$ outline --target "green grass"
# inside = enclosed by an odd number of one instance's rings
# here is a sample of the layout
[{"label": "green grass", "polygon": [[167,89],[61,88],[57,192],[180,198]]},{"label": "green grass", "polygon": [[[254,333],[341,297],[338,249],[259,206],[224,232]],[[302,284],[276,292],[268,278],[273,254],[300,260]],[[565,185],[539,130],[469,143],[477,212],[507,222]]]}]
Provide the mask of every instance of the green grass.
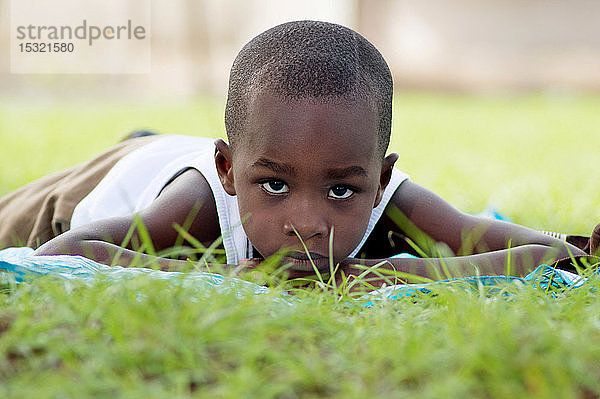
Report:
[{"label": "green grass", "polygon": [[534,96],[511,98],[430,97],[425,95],[413,95],[397,102],[393,148],[400,152],[400,164],[412,175],[414,180],[438,193],[460,209],[471,212],[480,211],[489,201],[517,222],[532,227],[584,234],[588,234],[600,218],[600,187],[597,183],[595,167],[600,150],[600,97],[569,98]]},{"label": "green grass", "polygon": [[476,293],[443,290],[438,297],[399,301],[362,309],[337,302],[333,295],[309,293],[293,306],[273,302],[271,295],[240,299],[230,295],[211,296],[205,292],[158,281],[138,279],[118,283],[98,282],[92,287],[42,280],[18,288],[4,298],[0,313],[0,373],[2,397],[188,397],[245,397],[270,398],[321,397],[426,397],[500,397],[582,397],[583,392],[600,392],[600,330],[598,326],[599,303],[596,293],[585,290],[575,291],[571,297],[558,301],[532,289],[524,289],[510,299],[483,299]]},{"label": "green grass", "polygon": [[[302,292],[301,301],[291,306],[272,300],[274,295],[239,298],[142,278],[120,282],[99,281],[91,286],[42,279],[16,287],[6,287],[0,294],[0,397],[252,397],[263,398],[328,397],[359,398],[370,397],[494,397],[597,397],[600,391],[600,304],[597,294],[600,283],[595,277],[586,289],[579,289],[559,299],[527,287],[508,296],[487,297],[477,292],[445,289],[436,296],[385,303],[366,309],[352,305],[331,293],[318,291]],[[587,235],[600,219],[600,190],[594,169],[600,144],[600,97],[478,97],[420,94],[404,94],[397,99],[391,148],[400,154],[400,168],[410,173],[413,180],[434,191],[464,211],[478,212],[490,201],[519,224]],[[182,104],[140,104],[70,103],[26,105],[0,103],[0,139],[3,143],[0,196],[37,177],[84,160],[104,150],[134,128],[149,128],[165,132],[218,136],[223,134],[221,102],[212,99]]]},{"label": "green grass", "polygon": [[224,104],[216,99],[202,99],[192,103],[167,103],[163,104],[74,102],[54,104],[34,103],[12,103],[0,100],[0,141],[2,145],[2,167],[0,171],[0,196],[5,194],[28,182],[45,175],[85,161],[107,149],[122,139],[126,134],[139,129],[149,129],[165,133],[197,135],[216,137],[224,135],[223,118]]}]

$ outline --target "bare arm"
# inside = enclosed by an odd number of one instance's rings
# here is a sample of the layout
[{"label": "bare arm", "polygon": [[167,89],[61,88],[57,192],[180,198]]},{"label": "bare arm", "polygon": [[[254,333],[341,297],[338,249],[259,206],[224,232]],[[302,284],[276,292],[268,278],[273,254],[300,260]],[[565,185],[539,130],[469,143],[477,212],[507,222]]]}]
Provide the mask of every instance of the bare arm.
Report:
[{"label": "bare arm", "polygon": [[[511,223],[477,217],[460,212],[434,193],[410,181],[406,181],[400,185],[390,201],[383,216],[376,226],[366,259],[346,259],[341,266],[346,274],[360,275],[365,269],[354,265],[371,266],[380,263],[382,268],[433,279],[478,275],[525,275],[539,265],[544,264],[553,265],[556,261],[588,255],[578,248],[529,228]],[[387,254],[394,254],[402,251],[397,249],[400,237],[404,237],[422,250],[427,257],[419,259],[389,259]]]},{"label": "bare arm", "polygon": [[147,254],[118,245],[134,223],[134,217],[121,217],[108,219],[73,230],[67,232],[44,244],[35,251],[33,255],[56,255],[63,254],[84,256],[103,264],[110,265],[160,268],[162,270],[181,270],[190,269],[187,261],[163,258]]},{"label": "bare arm", "polygon": [[[417,282],[421,280],[417,277],[423,277],[434,280],[471,276],[496,275],[504,275],[523,276],[530,272],[539,265],[544,264],[552,265],[557,260],[569,257],[567,252],[559,249],[536,244],[529,244],[510,249],[500,250],[466,256],[442,258],[376,259],[346,259],[341,266],[341,270],[347,275],[353,275],[357,276],[364,272],[366,267],[378,265],[377,269],[365,277],[372,284],[378,286],[385,282],[389,284],[389,280],[382,279],[377,275],[382,269],[395,272],[399,272],[399,276],[410,282]],[[383,275],[394,275],[383,272]],[[406,275],[416,276],[416,279]]]},{"label": "bare arm", "polygon": [[[62,254],[81,255],[105,264],[125,266],[157,266],[164,270],[171,269],[189,268],[189,264],[185,261],[161,258],[153,255],[162,251],[184,243],[174,225],[183,226],[194,238],[204,244],[210,244],[220,236],[220,231],[213,197],[209,185],[201,174],[195,170],[189,169],[167,186],[155,201],[149,207],[138,214],[101,220],[69,231],[44,244],[35,251],[34,255],[49,255]],[[139,252],[141,249],[145,254]]]},{"label": "bare arm", "polygon": [[580,249],[555,238],[546,235],[529,228],[511,223],[472,216],[459,211],[434,193],[408,180],[400,186],[392,198],[386,210],[387,223],[398,232],[406,235],[415,242],[422,242],[428,238],[432,241],[445,244],[451,253],[459,256],[483,253],[533,244],[552,248],[565,249],[560,254],[586,255]]}]

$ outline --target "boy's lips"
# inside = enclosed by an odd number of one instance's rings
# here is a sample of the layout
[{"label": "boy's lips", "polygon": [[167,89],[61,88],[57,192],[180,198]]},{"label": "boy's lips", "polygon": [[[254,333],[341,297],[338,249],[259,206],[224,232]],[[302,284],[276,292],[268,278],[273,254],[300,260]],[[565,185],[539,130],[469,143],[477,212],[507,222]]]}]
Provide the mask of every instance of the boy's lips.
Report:
[{"label": "boy's lips", "polygon": [[284,257],[283,261],[286,263],[291,264],[291,269],[294,270],[309,271],[313,271],[315,267],[320,271],[327,270],[329,269],[329,258],[325,256],[315,253],[309,252],[308,254],[305,252],[293,252]]}]

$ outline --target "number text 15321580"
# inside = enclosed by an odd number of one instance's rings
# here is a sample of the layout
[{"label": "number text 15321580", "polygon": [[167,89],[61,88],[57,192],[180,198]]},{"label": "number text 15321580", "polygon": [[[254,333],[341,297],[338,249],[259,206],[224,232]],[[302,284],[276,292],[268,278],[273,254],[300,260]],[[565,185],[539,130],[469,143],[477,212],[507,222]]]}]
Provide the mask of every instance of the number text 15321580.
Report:
[{"label": "number text 15321580", "polygon": [[25,43],[19,43],[19,48],[20,52],[31,53],[62,53],[69,52],[69,53],[74,51],[74,44],[70,42],[69,43],[61,42],[56,42],[52,43],[48,42],[34,42],[32,43],[29,42]]}]

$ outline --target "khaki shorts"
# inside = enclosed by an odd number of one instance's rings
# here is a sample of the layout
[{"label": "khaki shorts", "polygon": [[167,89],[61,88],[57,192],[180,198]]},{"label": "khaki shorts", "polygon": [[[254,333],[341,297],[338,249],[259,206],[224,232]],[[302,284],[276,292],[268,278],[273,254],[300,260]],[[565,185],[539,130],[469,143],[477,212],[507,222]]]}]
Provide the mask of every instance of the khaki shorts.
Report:
[{"label": "khaki shorts", "polygon": [[89,161],[71,168],[47,176],[33,182],[0,199],[0,249],[15,246],[25,246],[36,248],[70,228],[70,221],[75,207],[100,181],[119,160],[134,150],[156,139],[155,136],[130,139],[122,142]]}]

